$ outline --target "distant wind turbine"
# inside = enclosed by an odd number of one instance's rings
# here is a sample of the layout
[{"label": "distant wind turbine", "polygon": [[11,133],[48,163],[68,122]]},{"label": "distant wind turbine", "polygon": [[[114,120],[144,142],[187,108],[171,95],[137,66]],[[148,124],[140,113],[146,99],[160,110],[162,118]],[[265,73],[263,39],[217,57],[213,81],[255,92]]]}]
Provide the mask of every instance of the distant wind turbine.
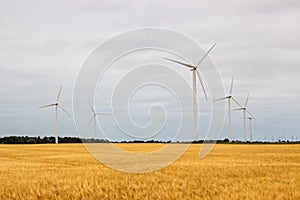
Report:
[{"label": "distant wind turbine", "polygon": [[60,86],[60,87],[57,98],[55,103],[49,104],[41,107],[39,108],[43,108],[55,106],[55,112],[56,128],[55,143],[58,144],[58,108],[59,108],[64,112],[70,117],[71,117],[70,114],[67,113],[64,108],[60,105],[59,100],[61,93],[62,86]]},{"label": "distant wind turbine", "polygon": [[89,104],[91,110],[93,114],[93,115],[89,123],[90,124],[93,120],[94,124],[94,138],[96,138],[96,119],[97,115],[110,115],[107,113],[97,113],[93,107],[92,108],[91,104]]},{"label": "distant wind turbine", "polygon": [[241,107],[242,107],[236,99],[235,101],[235,99],[232,95],[233,86],[234,80],[232,76],[232,79],[229,92],[228,96],[226,96],[222,98],[216,100],[214,101],[218,101],[228,99],[228,132],[229,142],[232,142],[232,131],[231,114],[231,99],[237,104]]},{"label": "distant wind turbine", "polygon": [[245,102],[244,106],[241,106],[239,103],[240,107],[241,108],[233,109],[233,111],[241,110],[243,111],[243,115],[244,129],[244,142],[248,141],[246,139],[246,111],[250,116],[250,117],[254,119],[253,115],[248,111],[246,107],[248,102],[249,97],[249,93],[248,95]]},{"label": "distant wind turbine", "polygon": [[213,49],[214,48],[216,44],[213,44],[211,48],[210,48],[199,62],[197,65],[193,65],[189,64],[183,62],[168,58],[163,58],[165,59],[176,63],[184,66],[188,68],[192,71],[193,92],[193,104],[194,122],[194,129],[195,139],[197,140],[199,139],[197,127],[198,120],[198,116],[197,97],[197,91],[196,80],[196,76],[197,76],[202,88],[204,94],[207,101],[207,95],[205,91],[204,84],[203,79],[202,81],[201,75],[198,69],[199,66]]}]

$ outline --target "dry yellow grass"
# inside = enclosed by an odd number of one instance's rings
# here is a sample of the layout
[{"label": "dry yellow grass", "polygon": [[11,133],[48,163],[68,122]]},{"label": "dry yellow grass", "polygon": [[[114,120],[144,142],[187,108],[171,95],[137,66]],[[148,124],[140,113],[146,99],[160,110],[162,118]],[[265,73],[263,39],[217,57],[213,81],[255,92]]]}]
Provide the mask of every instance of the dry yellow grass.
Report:
[{"label": "dry yellow grass", "polygon": [[[294,199],[300,199],[300,145],[216,145],[214,149],[204,160],[197,157],[200,145],[193,145],[181,158],[171,165],[159,171],[143,174],[133,174],[118,172],[99,163],[79,144],[60,144],[58,145],[0,145],[0,178],[1,182],[0,193],[0,199],[104,199]],[[142,146],[145,151],[150,151],[159,148],[161,144],[122,144],[121,147],[134,152]]]}]

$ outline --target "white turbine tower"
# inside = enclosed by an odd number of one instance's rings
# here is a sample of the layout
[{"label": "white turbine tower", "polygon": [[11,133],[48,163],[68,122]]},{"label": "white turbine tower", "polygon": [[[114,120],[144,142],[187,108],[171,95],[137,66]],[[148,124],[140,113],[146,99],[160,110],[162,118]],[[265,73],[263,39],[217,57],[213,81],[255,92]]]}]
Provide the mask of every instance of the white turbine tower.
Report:
[{"label": "white turbine tower", "polygon": [[253,137],[252,132],[252,122],[253,118],[251,117],[247,117],[247,118],[249,121],[250,135],[250,141],[252,144],[252,138],[253,140],[252,135]]},{"label": "white turbine tower", "polygon": [[248,111],[246,107],[248,102],[249,97],[249,93],[248,95],[245,102],[244,106],[240,106],[240,108],[234,109],[232,110],[234,111],[238,110],[242,110],[243,111],[243,115],[244,129],[244,142],[245,142],[247,141],[246,136],[246,112],[254,119],[253,115]]},{"label": "white turbine tower", "polygon": [[93,120],[94,126],[94,140],[96,137],[96,127],[97,127],[96,123],[96,119],[97,115],[110,115],[107,113],[97,113],[93,107],[92,108],[91,104],[89,104],[91,110],[93,114],[93,115],[89,123],[90,124]]},{"label": "white turbine tower", "polygon": [[56,128],[55,143],[58,144],[58,108],[59,108],[64,112],[70,117],[71,117],[59,103],[59,100],[61,93],[62,86],[60,86],[60,87],[57,98],[55,103],[49,104],[41,107],[39,108],[43,108],[55,106],[55,116],[56,124]]},{"label": "white turbine tower", "polygon": [[216,44],[213,44],[211,48],[210,48],[199,62],[197,65],[193,65],[189,64],[183,62],[168,58],[163,58],[170,61],[171,61],[189,68],[192,72],[193,93],[193,104],[194,122],[194,129],[195,139],[197,140],[199,139],[197,127],[198,127],[197,122],[198,124],[198,116],[197,97],[197,91],[196,80],[196,76],[197,76],[200,83],[206,99],[207,101],[207,96],[205,90],[203,81],[201,77],[201,75],[197,68],[199,67],[199,66],[213,49],[214,48]]},{"label": "white turbine tower", "polygon": [[228,99],[228,132],[229,142],[232,142],[232,131],[231,114],[231,99],[237,104],[241,107],[242,107],[238,102],[232,95],[233,86],[234,80],[232,76],[232,79],[229,92],[228,96],[215,100],[216,101],[218,101]]}]

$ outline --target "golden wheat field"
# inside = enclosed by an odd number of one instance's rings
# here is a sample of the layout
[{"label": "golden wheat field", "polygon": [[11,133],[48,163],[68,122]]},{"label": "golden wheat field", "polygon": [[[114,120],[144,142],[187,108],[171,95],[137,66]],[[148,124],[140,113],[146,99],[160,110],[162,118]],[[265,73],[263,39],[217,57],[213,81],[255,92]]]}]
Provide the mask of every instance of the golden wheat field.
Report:
[{"label": "golden wheat field", "polygon": [[[198,159],[199,145],[194,145],[178,160],[171,165],[158,171],[142,174],[133,174],[120,172],[109,168],[95,160],[87,151],[81,143],[52,145],[0,145],[0,178],[1,182],[0,193],[1,199],[120,199],[294,199],[300,199],[300,145],[290,145],[232,144],[218,144],[208,156],[203,159]],[[146,151],[159,148],[163,144],[119,144],[122,148],[134,151],[141,148]]]}]

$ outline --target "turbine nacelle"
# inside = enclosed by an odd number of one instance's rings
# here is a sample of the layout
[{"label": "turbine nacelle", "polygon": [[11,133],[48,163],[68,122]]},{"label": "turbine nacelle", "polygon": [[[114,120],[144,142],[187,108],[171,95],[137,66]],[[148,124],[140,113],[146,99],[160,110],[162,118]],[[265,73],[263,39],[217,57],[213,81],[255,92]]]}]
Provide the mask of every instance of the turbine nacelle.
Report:
[{"label": "turbine nacelle", "polygon": [[189,71],[196,71],[197,69],[197,67],[192,67],[194,68]]}]

